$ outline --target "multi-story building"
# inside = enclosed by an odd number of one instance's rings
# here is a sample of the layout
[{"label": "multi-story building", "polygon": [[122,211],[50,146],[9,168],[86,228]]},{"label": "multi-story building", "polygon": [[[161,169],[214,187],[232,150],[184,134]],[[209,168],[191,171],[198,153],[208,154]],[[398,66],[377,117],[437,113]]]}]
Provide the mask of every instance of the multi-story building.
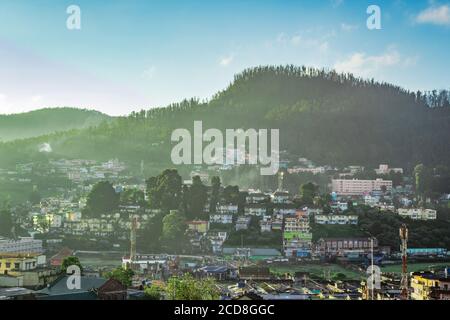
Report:
[{"label": "multi-story building", "polygon": [[229,214],[211,214],[210,217],[209,221],[210,223],[225,224],[232,224],[233,222],[233,215]]},{"label": "multi-story building", "polygon": [[216,213],[221,214],[226,214],[237,215],[238,213],[238,205],[230,204],[226,205],[221,205],[217,206],[216,211]]},{"label": "multi-story building", "polygon": [[278,191],[271,195],[271,199],[272,203],[277,204],[288,204],[292,203],[291,198],[289,192],[285,191]]},{"label": "multi-story building", "polygon": [[236,231],[245,230],[247,230],[250,224],[251,218],[252,217],[244,217],[240,216],[242,217],[238,217],[235,227]]},{"label": "multi-story building", "polygon": [[402,168],[390,168],[389,165],[385,164],[380,164],[378,169],[375,169],[375,172],[379,175],[384,175],[392,173],[398,173],[403,174],[403,172],[404,172]]},{"label": "multi-story building", "polygon": [[295,215],[297,210],[294,208],[276,207],[274,207],[273,210],[273,214],[286,216]]},{"label": "multi-story building", "polygon": [[188,223],[187,221],[188,229],[188,230],[200,233],[207,233],[209,229],[209,222],[207,221],[189,221]]},{"label": "multi-story building", "polygon": [[256,216],[260,217],[266,215],[267,213],[267,209],[266,205],[251,205],[245,207],[244,212],[246,216]]},{"label": "multi-story building", "polygon": [[[324,256],[344,256],[348,253],[354,253],[367,254],[371,252],[372,246],[371,242],[371,238],[323,238],[318,241],[317,245],[317,249],[318,253]],[[378,250],[378,241],[374,237],[373,242],[373,246],[374,250]]]},{"label": "multi-story building", "polygon": [[249,204],[256,204],[265,203],[269,202],[270,196],[263,193],[259,191],[250,191],[246,198],[246,203]]},{"label": "multi-story building", "polygon": [[409,218],[413,220],[436,220],[437,218],[437,210],[427,209],[420,208],[422,209],[411,208],[407,209],[403,208],[399,208],[398,210],[398,214],[403,217],[405,218]]},{"label": "multi-story building", "polygon": [[415,273],[411,278],[411,286],[412,290],[411,295],[411,299],[416,300],[433,300],[433,291],[438,290],[439,286],[439,277],[432,273]]},{"label": "multi-story building", "polygon": [[293,217],[285,218],[284,222],[283,237],[283,247],[284,255],[288,257],[308,257],[311,253],[312,239],[312,235],[310,231],[309,219],[306,213],[303,215],[299,214],[297,217]]},{"label": "multi-story building", "polygon": [[8,240],[6,239],[0,240],[0,253],[7,253],[28,254],[39,254],[43,252],[42,240],[38,240],[31,238],[21,238],[18,240]]},{"label": "multi-story building", "polygon": [[357,196],[361,196],[375,191],[381,191],[384,187],[387,191],[391,191],[393,184],[391,180],[375,179],[377,180],[362,180],[352,179],[354,180],[346,179],[332,179],[332,191],[339,195]]},{"label": "multi-story building", "polygon": [[356,215],[337,215],[331,214],[329,215],[316,215],[315,218],[315,222],[316,224],[327,225],[357,225],[358,223],[358,216]]}]

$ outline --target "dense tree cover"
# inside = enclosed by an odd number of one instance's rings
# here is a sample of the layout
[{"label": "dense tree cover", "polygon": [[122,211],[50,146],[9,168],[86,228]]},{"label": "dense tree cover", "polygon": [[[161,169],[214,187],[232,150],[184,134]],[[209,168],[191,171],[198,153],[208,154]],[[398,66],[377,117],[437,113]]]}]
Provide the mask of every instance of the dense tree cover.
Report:
[{"label": "dense tree cover", "polygon": [[200,177],[196,176],[193,179],[192,187],[191,185],[185,192],[187,192],[187,196],[183,198],[186,202],[186,217],[192,220],[197,218],[204,219],[208,219],[208,214],[204,212],[204,208],[206,204],[208,199],[207,188],[201,181]]},{"label": "dense tree cover", "polygon": [[88,194],[86,206],[84,213],[92,217],[99,217],[103,214],[110,214],[115,212],[118,208],[120,199],[120,195],[116,192],[111,183],[107,181],[101,181],[94,186],[89,194]]},{"label": "dense tree cover", "polygon": [[171,213],[164,217],[162,221],[163,225],[162,227],[161,244],[163,248],[170,252],[176,252],[183,248],[185,244],[185,232],[187,227],[186,223],[186,219],[184,215],[177,210],[173,210]]},{"label": "dense tree cover", "polygon": [[64,259],[61,265],[61,272],[66,273],[67,273],[67,268],[71,266],[77,266],[79,267],[81,272],[83,271],[83,268],[80,261],[78,257],[72,256],[71,256],[64,258]]},{"label": "dense tree cover", "polygon": [[177,210],[181,204],[182,194],[182,179],[176,170],[171,169],[167,169],[161,174],[155,177],[149,178],[146,182],[147,187],[146,190],[149,200],[149,204],[151,208],[161,209],[165,211],[173,210]]},{"label": "dense tree cover", "polygon": [[220,198],[221,184],[220,177],[215,176],[211,178],[211,193],[209,207],[210,205],[210,213],[214,214],[217,210],[217,205],[219,202]]},{"label": "dense tree cover", "polygon": [[12,236],[12,231],[14,226],[12,218],[12,214],[11,209],[8,203],[5,202],[0,208],[0,236],[7,237],[9,237],[8,238]]},{"label": "dense tree cover", "polygon": [[314,199],[318,196],[319,190],[318,186],[316,184],[309,182],[310,183],[302,184],[300,187],[299,193],[301,197],[301,199],[305,205],[311,205],[314,203]]},{"label": "dense tree cover", "polygon": [[144,289],[145,298],[149,300],[161,300],[163,297],[165,288],[163,286],[156,284],[151,284],[151,285],[145,288]]},{"label": "dense tree cover", "polygon": [[49,134],[58,131],[65,131],[78,128],[85,128],[98,125],[100,122],[110,119],[107,115],[94,111],[71,108],[54,108],[52,109],[43,109],[26,113],[7,115],[0,115],[0,141],[6,141],[34,137]]},{"label": "dense tree cover", "polygon": [[125,189],[120,195],[120,204],[123,205],[138,205],[142,207],[146,207],[147,205],[145,198],[145,194],[143,191],[136,189]]},{"label": "dense tree cover", "polygon": [[54,156],[72,157],[104,160],[115,156],[136,166],[144,159],[147,171],[164,169],[170,163],[171,133],[176,128],[192,129],[194,120],[202,119],[204,128],[271,128],[280,129],[281,148],[309,158],[320,164],[346,165],[355,164],[373,166],[383,163],[410,168],[419,162],[428,165],[450,164],[450,143],[447,137],[450,130],[450,109],[448,105],[448,92],[413,93],[389,84],[356,78],[352,75],[304,67],[287,66],[250,68],[237,75],[229,87],[215,95],[210,101],[186,100],[166,107],[135,112],[129,116],[102,123],[95,128],[79,129],[22,141],[16,141],[0,145],[0,166],[12,165],[42,156],[36,149],[40,142],[49,142],[52,146]]},{"label": "dense tree cover", "polygon": [[165,290],[167,298],[170,300],[216,300],[220,298],[220,293],[218,288],[214,280],[209,278],[207,279],[196,280],[190,274],[186,274],[180,277],[172,277],[169,279]]},{"label": "dense tree cover", "polygon": [[132,285],[132,281],[134,274],[134,272],[130,269],[125,269],[121,267],[119,267],[106,274],[107,279],[114,279],[118,281],[124,285],[124,286],[129,287]]}]

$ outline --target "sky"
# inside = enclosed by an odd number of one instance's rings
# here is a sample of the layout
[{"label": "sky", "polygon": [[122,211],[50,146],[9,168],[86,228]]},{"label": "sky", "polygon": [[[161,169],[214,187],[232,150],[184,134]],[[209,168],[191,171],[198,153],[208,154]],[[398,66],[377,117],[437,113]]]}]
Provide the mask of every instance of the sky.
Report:
[{"label": "sky", "polygon": [[[136,110],[160,107],[191,97],[206,99],[226,88],[236,74],[246,68],[261,65],[293,64],[328,68],[395,84],[410,90],[450,89],[450,2],[434,0],[294,0],[70,0],[0,0],[0,113],[5,114],[22,112],[47,107],[67,106],[94,109],[112,115],[124,115]],[[369,5],[378,5],[381,11],[381,29],[369,30],[366,22],[370,15],[366,12]],[[81,29],[70,30],[66,21],[74,17],[66,9],[73,4],[80,8]]]}]

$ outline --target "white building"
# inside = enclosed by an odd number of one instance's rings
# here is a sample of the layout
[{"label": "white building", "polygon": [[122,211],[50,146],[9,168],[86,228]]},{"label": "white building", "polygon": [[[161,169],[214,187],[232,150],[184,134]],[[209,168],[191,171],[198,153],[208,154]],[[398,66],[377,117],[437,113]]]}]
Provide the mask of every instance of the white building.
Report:
[{"label": "white building", "polygon": [[267,211],[267,208],[264,206],[246,206],[244,210],[245,215],[248,216],[261,216],[266,215]]},{"label": "white building", "polygon": [[238,205],[230,204],[226,205],[220,205],[216,208],[216,212],[220,214],[228,214],[237,215],[238,213]]},{"label": "white building", "polygon": [[210,223],[225,224],[232,224],[233,222],[233,215],[229,214],[211,214],[210,217],[209,221]]},{"label": "white building", "polygon": [[272,203],[277,204],[288,204],[293,202],[290,199],[290,197],[289,192],[283,191],[278,191],[271,195],[271,197]]},{"label": "white building", "polygon": [[437,212],[436,210],[428,209],[417,209],[413,208],[407,209],[399,208],[398,210],[398,214],[403,217],[405,218],[409,218],[413,220],[436,220],[437,218]]},{"label": "white building", "polygon": [[16,253],[27,254],[31,253],[38,254],[42,253],[44,251],[42,245],[42,240],[38,240],[31,238],[21,238],[18,240],[0,240],[0,253]]},{"label": "white building", "polygon": [[236,231],[245,230],[247,230],[250,224],[251,218],[249,217],[239,217],[236,222],[236,223],[235,227]]},{"label": "white building", "polygon": [[385,175],[391,173],[398,173],[403,174],[403,172],[404,172],[402,168],[388,168],[390,167],[386,164],[380,164],[378,169],[375,169],[375,172],[379,175]]},{"label": "white building", "polygon": [[329,225],[357,225],[358,223],[358,216],[356,215],[316,215],[315,218],[315,222],[316,224]]},{"label": "white building", "polygon": [[285,218],[284,225],[284,232],[296,232],[309,233],[310,229],[309,222],[308,220],[302,219],[295,217],[288,217],[290,218]]},{"label": "white building", "polygon": [[351,180],[347,179],[332,179],[332,191],[339,195],[346,195],[350,196],[354,195],[356,196],[360,196],[376,191],[380,191],[384,188],[386,188],[386,191],[391,191],[393,184],[391,180],[375,179],[377,180],[359,180],[355,179]]}]

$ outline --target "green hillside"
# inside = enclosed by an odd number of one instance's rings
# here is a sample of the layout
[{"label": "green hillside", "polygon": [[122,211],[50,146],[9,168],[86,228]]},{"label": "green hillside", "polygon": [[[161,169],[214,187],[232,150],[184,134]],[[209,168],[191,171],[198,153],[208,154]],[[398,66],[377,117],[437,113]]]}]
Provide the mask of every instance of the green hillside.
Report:
[{"label": "green hillside", "polygon": [[99,112],[87,110],[83,110],[74,108],[55,108],[51,109],[43,109],[26,113],[7,115],[0,115],[0,141],[8,141],[29,138],[49,134],[56,132],[79,128],[85,128],[99,124],[100,122],[109,118],[108,116]]},{"label": "green hillside", "polygon": [[52,157],[77,157],[102,160],[114,157],[138,165],[142,159],[147,164],[154,164],[162,167],[170,165],[170,135],[175,128],[192,129],[194,120],[202,120],[205,128],[280,128],[281,148],[309,158],[318,163],[340,165],[359,164],[369,166],[387,162],[395,166],[411,167],[420,162],[432,165],[439,164],[450,165],[450,109],[448,92],[434,92],[427,95],[420,93],[411,93],[392,85],[359,79],[349,75],[302,67],[260,67],[247,70],[237,75],[231,85],[207,102],[188,100],[163,108],[144,110],[99,126],[0,145],[0,167],[28,161],[41,156],[36,147],[43,142],[50,143],[53,150]]}]

